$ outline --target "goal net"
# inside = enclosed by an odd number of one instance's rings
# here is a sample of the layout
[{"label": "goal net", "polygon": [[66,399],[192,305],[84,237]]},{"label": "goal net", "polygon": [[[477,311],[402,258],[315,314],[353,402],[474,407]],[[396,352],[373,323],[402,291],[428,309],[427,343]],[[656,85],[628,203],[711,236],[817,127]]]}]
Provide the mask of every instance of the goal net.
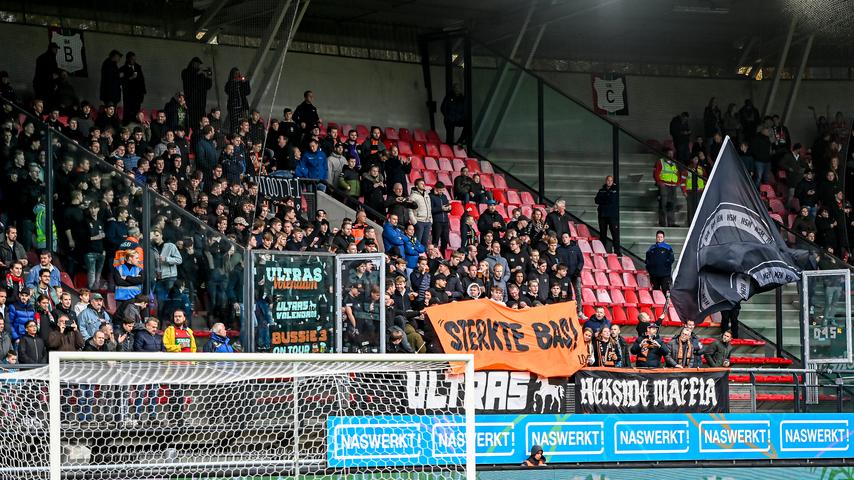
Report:
[{"label": "goal net", "polygon": [[[473,364],[470,356],[428,355],[370,355],[174,354],[54,352],[49,367],[0,374],[0,479],[195,479],[222,478],[254,480],[269,479],[474,479],[474,443]],[[407,401],[406,372],[429,372],[461,386],[465,402],[442,409],[412,410]]]}]

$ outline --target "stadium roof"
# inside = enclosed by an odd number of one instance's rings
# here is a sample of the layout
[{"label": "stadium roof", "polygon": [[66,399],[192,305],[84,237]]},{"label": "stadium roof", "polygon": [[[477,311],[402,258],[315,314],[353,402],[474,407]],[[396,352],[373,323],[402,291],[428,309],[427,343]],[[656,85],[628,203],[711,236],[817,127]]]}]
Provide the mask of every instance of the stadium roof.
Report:
[{"label": "stadium roof", "polygon": [[[751,65],[762,58],[767,66],[776,62],[792,17],[800,19],[788,64],[793,65],[808,35],[817,34],[810,61],[810,66],[850,66],[854,53],[854,1],[843,0],[538,0],[519,54],[525,54],[540,26],[547,25],[537,52],[537,59],[551,59],[662,64],[702,64],[735,67],[748,45],[750,50],[744,61]],[[415,51],[415,40],[420,33],[469,28],[476,38],[505,53],[510,51],[531,4],[512,0],[313,0],[300,29],[297,40],[323,42],[332,39],[339,44],[385,48],[395,47]],[[172,33],[177,32],[192,35],[193,22],[213,5],[226,1],[211,22],[225,33],[261,36],[271,11],[279,0],[152,0],[141,2],[38,0],[0,0],[0,10],[50,13],[67,17],[129,22],[138,25],[152,25]]]}]

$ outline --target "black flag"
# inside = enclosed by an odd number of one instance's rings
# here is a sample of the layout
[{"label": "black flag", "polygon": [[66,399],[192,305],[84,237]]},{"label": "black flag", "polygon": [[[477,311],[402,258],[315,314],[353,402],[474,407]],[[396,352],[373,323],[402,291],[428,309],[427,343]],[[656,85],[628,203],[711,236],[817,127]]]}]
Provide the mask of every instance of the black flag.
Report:
[{"label": "black flag", "polygon": [[691,225],[677,265],[676,273],[670,293],[672,302],[680,318],[700,321],[714,312],[728,310],[757,293],[772,290],[776,287],[800,280],[801,270],[809,265],[808,251],[788,249],[777,225],[770,217],[730,138],[727,136],[712,170]]}]

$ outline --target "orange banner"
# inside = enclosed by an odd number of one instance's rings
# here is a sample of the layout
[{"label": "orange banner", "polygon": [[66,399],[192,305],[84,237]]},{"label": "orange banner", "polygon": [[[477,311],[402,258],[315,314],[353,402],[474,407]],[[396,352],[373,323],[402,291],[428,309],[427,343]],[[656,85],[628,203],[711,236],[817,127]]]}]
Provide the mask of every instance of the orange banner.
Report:
[{"label": "orange banner", "polygon": [[588,351],[583,340],[582,330],[577,317],[575,302],[567,302],[520,310],[511,309],[486,299],[450,303],[429,307],[425,310],[446,353],[470,353],[474,355],[476,370],[495,370],[528,371],[546,377],[568,377],[587,364]]}]

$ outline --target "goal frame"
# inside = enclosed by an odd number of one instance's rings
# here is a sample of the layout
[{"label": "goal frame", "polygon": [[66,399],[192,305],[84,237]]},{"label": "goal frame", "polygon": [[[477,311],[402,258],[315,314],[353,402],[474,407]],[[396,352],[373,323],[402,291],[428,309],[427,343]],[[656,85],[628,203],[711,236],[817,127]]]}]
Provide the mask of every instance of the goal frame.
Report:
[{"label": "goal frame", "polygon": [[[49,480],[61,480],[61,387],[60,364],[64,361],[193,361],[213,362],[236,361],[271,362],[309,362],[317,363],[326,362],[418,362],[465,362],[465,390],[464,401],[466,436],[466,462],[465,475],[468,480],[476,480],[475,433],[474,366],[474,356],[469,354],[301,354],[251,353],[175,353],[153,352],[57,352],[50,353],[48,366],[49,426]],[[294,395],[295,409],[298,412],[299,401],[298,397]],[[299,469],[295,467],[295,478],[299,478]]]}]

